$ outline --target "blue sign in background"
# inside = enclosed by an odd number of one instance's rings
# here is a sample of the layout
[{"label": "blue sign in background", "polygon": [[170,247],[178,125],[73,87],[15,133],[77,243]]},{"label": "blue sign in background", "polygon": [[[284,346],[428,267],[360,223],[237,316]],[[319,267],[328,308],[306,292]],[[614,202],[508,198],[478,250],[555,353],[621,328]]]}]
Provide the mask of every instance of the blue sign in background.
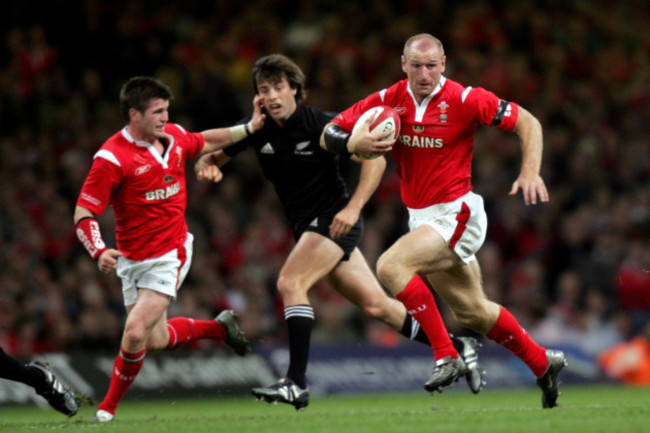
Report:
[{"label": "blue sign in background", "polygon": [[[130,399],[235,396],[249,395],[252,387],[271,384],[284,375],[288,364],[288,351],[286,346],[258,346],[253,353],[242,358],[225,351],[176,351],[148,356],[142,369],[125,398]],[[423,385],[431,373],[433,358],[431,349],[422,344],[408,343],[395,347],[360,344],[312,344],[307,375],[311,395],[323,395],[341,393],[386,392],[423,392]],[[52,353],[34,358],[48,362],[60,380],[77,391],[100,401],[108,386],[115,355],[99,355],[91,353]],[[525,364],[507,350],[488,341],[480,351],[480,363],[487,372],[487,388],[522,386],[534,386],[534,377]],[[594,360],[573,347],[560,347],[567,355],[569,364],[560,376],[563,383],[579,383],[598,382],[606,380]],[[47,405],[32,389],[22,384],[0,379],[0,404],[13,404],[32,403]],[[454,388],[466,391],[466,385],[462,379]]]},{"label": "blue sign in background", "polygon": [[[309,366],[307,371],[308,385],[313,394],[327,394],[345,392],[404,391],[421,391],[432,370],[433,358],[431,349],[424,345],[411,343],[392,348],[359,344],[342,344],[312,345]],[[534,377],[526,365],[509,351],[488,341],[479,352],[479,363],[487,372],[486,379],[488,387],[526,386],[534,384]],[[567,356],[569,364],[561,375],[562,383],[580,383],[602,381],[604,378],[595,361],[574,348],[562,347]],[[288,363],[288,352],[287,348],[269,347],[260,349],[260,353],[267,358],[279,378],[285,374]],[[462,380],[455,387],[466,387]]]}]

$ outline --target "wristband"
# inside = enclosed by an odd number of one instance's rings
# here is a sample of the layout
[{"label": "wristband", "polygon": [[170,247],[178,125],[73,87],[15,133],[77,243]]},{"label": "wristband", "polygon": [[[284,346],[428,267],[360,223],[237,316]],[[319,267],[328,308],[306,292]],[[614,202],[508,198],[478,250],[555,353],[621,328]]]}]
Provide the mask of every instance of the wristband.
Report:
[{"label": "wristband", "polygon": [[351,153],[348,149],[348,142],[351,135],[350,133],[346,133],[339,125],[331,124],[325,131],[324,136],[324,140],[327,150],[331,152],[348,155],[348,157]]},{"label": "wristband", "polygon": [[106,246],[102,237],[98,221],[94,218],[90,217],[86,217],[79,220],[76,225],[76,233],[77,237],[89,253],[93,260],[97,260],[100,254],[108,249]]},{"label": "wristband", "polygon": [[229,128],[229,129],[231,136],[232,142],[235,143],[240,141],[247,137],[247,133],[245,125],[238,125],[234,126]]},{"label": "wristband", "polygon": [[240,125],[233,126],[229,128],[230,134],[231,134],[232,142],[235,143],[240,141],[246,138],[252,134],[252,122],[248,122],[248,123]]}]

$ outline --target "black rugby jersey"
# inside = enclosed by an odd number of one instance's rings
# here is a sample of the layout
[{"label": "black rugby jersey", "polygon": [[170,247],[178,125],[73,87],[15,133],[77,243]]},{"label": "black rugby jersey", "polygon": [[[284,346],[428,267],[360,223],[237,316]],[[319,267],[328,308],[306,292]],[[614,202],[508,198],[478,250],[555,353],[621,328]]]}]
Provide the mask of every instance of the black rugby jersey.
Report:
[{"label": "black rugby jersey", "polygon": [[[339,155],[323,150],[319,144],[320,136],[325,125],[331,121],[336,114],[323,111],[315,107],[298,104],[296,110],[287,121],[284,127],[280,127],[268,114],[263,128],[239,142],[223,150],[229,157],[233,157],[250,146],[254,148],[266,178],[271,181],[284,207],[285,213],[295,230],[301,230],[316,217],[327,212],[336,212],[344,207],[349,199],[349,195],[339,168]],[[249,117],[239,123],[249,122]]]}]

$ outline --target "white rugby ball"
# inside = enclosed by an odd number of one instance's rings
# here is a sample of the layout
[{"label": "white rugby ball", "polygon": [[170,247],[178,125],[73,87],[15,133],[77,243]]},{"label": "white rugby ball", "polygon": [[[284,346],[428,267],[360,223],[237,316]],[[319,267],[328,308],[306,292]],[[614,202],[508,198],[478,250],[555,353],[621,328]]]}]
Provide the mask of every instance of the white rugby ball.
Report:
[{"label": "white rugby ball", "polygon": [[[356,122],[353,128],[352,133],[359,129],[370,117],[376,116],[370,125],[369,129],[372,134],[380,134],[392,131],[385,140],[389,141],[395,138],[399,133],[401,124],[399,114],[390,106],[383,105],[371,108],[362,114]],[[361,159],[373,159],[381,155],[365,154],[354,153]]]}]

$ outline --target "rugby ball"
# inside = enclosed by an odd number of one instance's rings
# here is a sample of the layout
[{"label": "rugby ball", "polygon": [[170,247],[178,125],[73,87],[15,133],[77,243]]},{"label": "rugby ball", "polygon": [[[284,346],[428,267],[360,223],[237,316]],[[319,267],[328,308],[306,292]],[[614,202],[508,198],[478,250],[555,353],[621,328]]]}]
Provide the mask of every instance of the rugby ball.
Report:
[{"label": "rugby ball", "polygon": [[[362,114],[356,122],[353,128],[352,133],[359,129],[370,117],[374,117],[374,119],[368,128],[372,134],[382,134],[392,130],[392,132],[385,140],[389,141],[395,138],[399,133],[401,124],[399,114],[390,106],[383,105],[371,108]],[[381,155],[363,154],[354,153],[361,159],[373,159]]]}]

